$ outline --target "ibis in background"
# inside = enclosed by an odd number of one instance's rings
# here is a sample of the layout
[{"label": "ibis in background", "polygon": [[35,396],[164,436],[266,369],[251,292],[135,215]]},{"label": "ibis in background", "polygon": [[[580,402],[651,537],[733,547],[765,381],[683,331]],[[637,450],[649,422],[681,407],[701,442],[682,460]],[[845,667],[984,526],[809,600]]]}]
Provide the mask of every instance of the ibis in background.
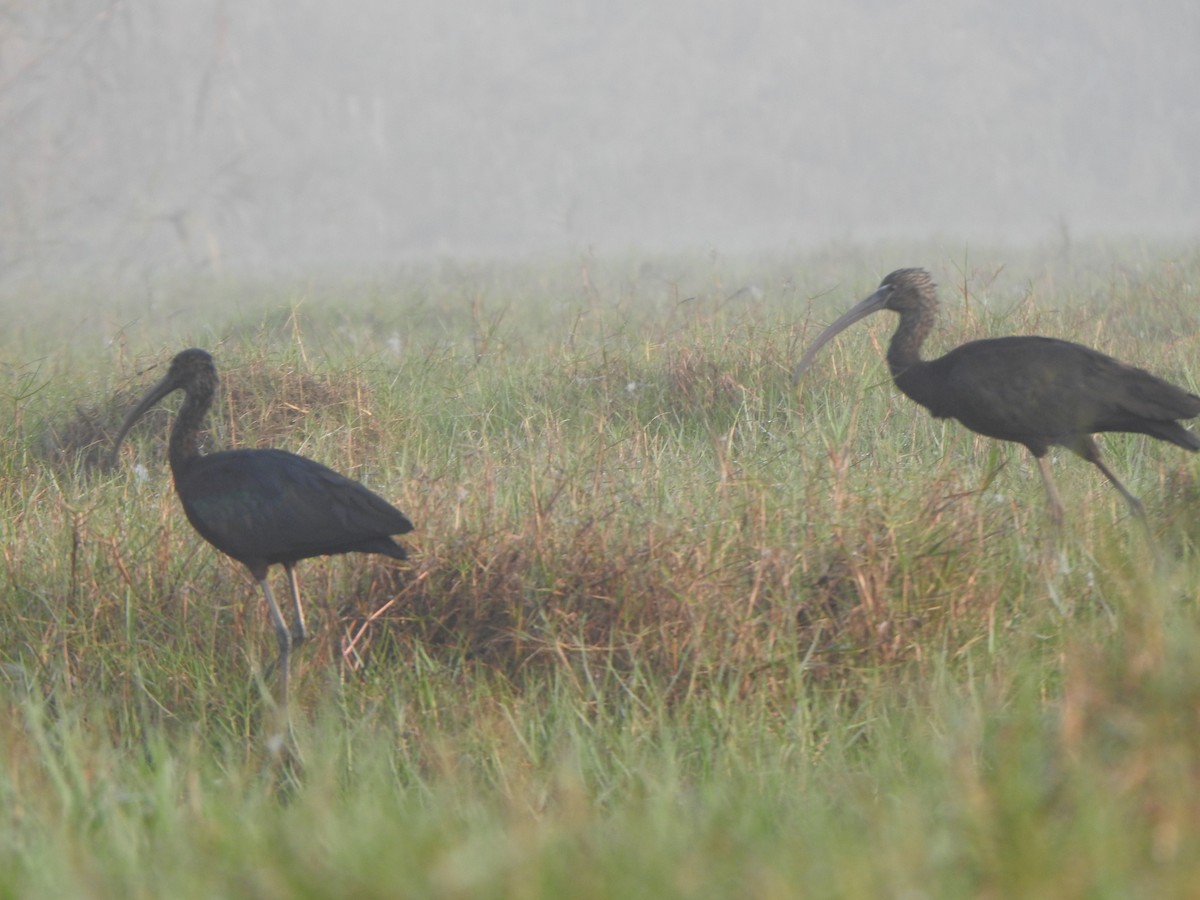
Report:
[{"label": "ibis in background", "polygon": [[1078,343],[1038,336],[1016,336],[970,341],[933,360],[921,360],[920,351],[934,324],[938,307],[935,283],[924,269],[905,267],[887,275],[876,290],[826,328],[808,348],[793,372],[797,382],[820,349],[842,330],[880,309],[897,311],[900,321],[887,350],[887,363],[897,388],[940,418],[954,418],[973,431],[997,439],[1023,444],[1036,459],[1048,497],[1052,519],[1061,524],[1063,511],[1046,456],[1051,445],[1064,446],[1097,467],[1123,496],[1134,514],[1142,517],[1142,504],[1105,465],[1092,434],[1104,432],[1142,433],[1193,451],[1200,450],[1200,439],[1176,421],[1200,415],[1200,397],[1148,373]]},{"label": "ibis in background", "polygon": [[[235,449],[203,455],[199,450],[199,434],[219,381],[211,354],[201,349],[186,349],[174,357],[165,376],[147,392],[121,425],[110,459],[114,464],[123,439],[137,420],[170,392],[183,390],[185,398],[170,433],[168,457],[177,493],[190,523],[211,545],[244,565],[261,587],[278,640],[280,679],[280,708],[287,709],[290,651],[304,641],[307,635],[295,570],[297,561],[313,557],[356,552],[381,554],[397,559],[406,559],[405,549],[391,538],[414,529],[409,519],[391,504],[358,483],[313,460],[279,449]],[[290,631],[268,584],[268,568],[276,563],[283,566],[289,578],[294,618]]]}]

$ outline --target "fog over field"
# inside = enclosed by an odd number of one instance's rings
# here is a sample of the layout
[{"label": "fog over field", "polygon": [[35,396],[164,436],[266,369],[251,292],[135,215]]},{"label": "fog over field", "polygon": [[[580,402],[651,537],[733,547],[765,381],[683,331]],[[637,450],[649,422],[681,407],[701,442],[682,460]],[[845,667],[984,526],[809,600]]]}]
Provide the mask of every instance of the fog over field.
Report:
[{"label": "fog over field", "polygon": [[0,289],[72,279],[149,281],[188,273],[267,274],[384,266],[422,257],[709,248],[732,252],[891,236],[1031,242],[1087,233],[1195,235],[1200,227],[1200,5],[1192,0],[1132,4],[1116,0],[847,2],[676,0],[524,0],[520,2],[191,0],[181,3],[98,0],[0,0]]}]

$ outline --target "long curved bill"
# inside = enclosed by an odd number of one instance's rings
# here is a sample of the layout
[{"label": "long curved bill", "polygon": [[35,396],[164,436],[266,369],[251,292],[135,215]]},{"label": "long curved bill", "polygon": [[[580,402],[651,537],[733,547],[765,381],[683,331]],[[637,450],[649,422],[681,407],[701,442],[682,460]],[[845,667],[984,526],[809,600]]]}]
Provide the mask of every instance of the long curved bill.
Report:
[{"label": "long curved bill", "polygon": [[119,431],[109,458],[109,468],[116,464],[118,453],[123,440],[136,421],[163,398],[178,387],[170,373],[151,388],[126,417]]},{"label": "long curved bill", "polygon": [[891,292],[891,286],[881,287],[838,318],[823,331],[809,346],[793,371],[793,383],[797,383],[811,364],[819,350],[839,333],[853,324],[884,307]]}]

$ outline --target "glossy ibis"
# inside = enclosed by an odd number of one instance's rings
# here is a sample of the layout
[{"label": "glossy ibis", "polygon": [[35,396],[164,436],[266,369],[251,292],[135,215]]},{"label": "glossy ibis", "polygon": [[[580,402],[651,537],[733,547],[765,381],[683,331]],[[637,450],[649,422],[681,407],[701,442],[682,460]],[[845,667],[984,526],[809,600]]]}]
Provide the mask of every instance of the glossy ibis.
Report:
[{"label": "glossy ibis", "polygon": [[[413,525],[404,514],[364,486],[308,458],[277,449],[237,449],[202,455],[198,449],[200,427],[211,405],[218,380],[212,357],[202,349],[186,349],[174,357],[165,376],[153,386],[126,418],[117,437],[110,461],[115,462],[122,440],[136,421],[162,398],[178,389],[186,395],[170,434],[168,455],[175,487],[189,521],[202,537],[222,552],[245,565],[262,589],[278,640],[280,677],[280,707],[287,708],[289,659],[292,648],[303,642],[307,635],[295,571],[296,562],[305,558],[354,552],[377,553],[403,560],[407,552],[390,537],[412,531]],[[268,584],[268,568],[280,563],[288,573],[295,622],[290,632]]]},{"label": "glossy ibis", "polygon": [[1146,434],[1192,451],[1200,450],[1200,438],[1175,421],[1200,415],[1200,398],[1153,375],[1077,343],[1039,336],[1017,336],[969,341],[937,359],[926,361],[920,358],[921,347],[933,326],[938,306],[935,285],[927,271],[909,267],[889,273],[874,292],[828,326],[809,347],[793,372],[797,381],[823,346],[846,327],[883,308],[898,312],[900,320],[886,353],[890,371],[897,388],[940,418],[954,418],[973,431],[994,438],[1024,444],[1037,460],[1055,523],[1062,521],[1062,508],[1046,457],[1050,445],[1064,446],[1096,466],[1121,493],[1135,515],[1142,516],[1142,505],[1104,464],[1092,435],[1101,432],[1126,432]]}]

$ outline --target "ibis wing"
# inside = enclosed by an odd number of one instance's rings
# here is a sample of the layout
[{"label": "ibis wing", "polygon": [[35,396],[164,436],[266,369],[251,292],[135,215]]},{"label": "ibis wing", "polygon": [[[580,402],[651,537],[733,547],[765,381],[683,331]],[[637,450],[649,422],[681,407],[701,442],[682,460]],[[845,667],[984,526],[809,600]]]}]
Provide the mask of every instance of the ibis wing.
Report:
[{"label": "ibis wing", "polygon": [[1105,431],[1135,431],[1188,445],[1189,434],[1173,420],[1200,415],[1200,398],[1141,369],[1137,369],[1087,347],[1067,341],[1040,337],[1011,337],[966,343],[931,364],[930,373],[942,386],[936,397],[937,406],[926,403],[936,415],[953,416],[974,430],[993,437],[1021,442],[1033,448],[1055,443],[1073,446],[1080,436]]},{"label": "ibis wing", "polygon": [[399,510],[357,482],[307,458],[279,450],[233,450],[196,459],[176,485],[188,516],[198,531],[217,548],[237,559],[282,560],[349,551],[412,530],[412,524]]}]

